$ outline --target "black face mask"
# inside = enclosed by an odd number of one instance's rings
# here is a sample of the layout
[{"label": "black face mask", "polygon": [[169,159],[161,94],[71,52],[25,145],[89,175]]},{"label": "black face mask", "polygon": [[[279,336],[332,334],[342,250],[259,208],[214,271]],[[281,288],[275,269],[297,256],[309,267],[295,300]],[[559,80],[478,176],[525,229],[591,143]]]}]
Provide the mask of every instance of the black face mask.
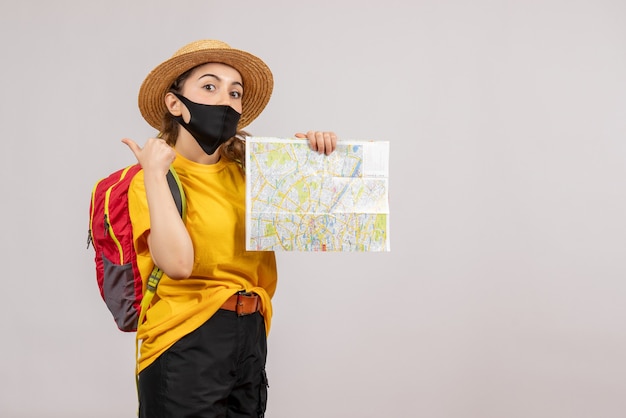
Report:
[{"label": "black face mask", "polygon": [[231,107],[226,105],[206,105],[193,102],[181,95],[174,93],[185,105],[189,111],[190,115],[190,119],[189,123],[185,122],[181,116],[172,116],[172,118],[185,128],[196,140],[207,155],[212,155],[217,149],[222,144],[235,135],[237,131],[237,126],[241,115]]}]

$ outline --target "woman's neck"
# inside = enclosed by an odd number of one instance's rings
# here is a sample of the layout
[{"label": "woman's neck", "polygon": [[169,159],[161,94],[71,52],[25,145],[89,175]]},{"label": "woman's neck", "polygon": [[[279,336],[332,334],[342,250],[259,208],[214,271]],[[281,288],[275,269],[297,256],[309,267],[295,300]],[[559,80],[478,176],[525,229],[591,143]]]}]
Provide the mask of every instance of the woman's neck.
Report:
[{"label": "woman's neck", "polygon": [[181,129],[178,136],[175,147],[176,151],[185,158],[191,161],[201,164],[216,164],[220,159],[220,150],[221,146],[211,155],[206,154],[194,138],[187,132]]}]

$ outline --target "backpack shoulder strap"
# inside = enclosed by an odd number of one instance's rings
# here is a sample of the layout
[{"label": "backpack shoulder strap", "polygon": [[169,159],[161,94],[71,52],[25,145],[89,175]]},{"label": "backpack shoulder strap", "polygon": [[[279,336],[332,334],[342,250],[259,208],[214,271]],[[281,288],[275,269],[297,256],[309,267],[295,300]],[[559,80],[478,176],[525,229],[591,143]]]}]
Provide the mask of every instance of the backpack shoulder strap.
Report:
[{"label": "backpack shoulder strap", "polygon": [[184,221],[186,217],[186,200],[184,192],[178,176],[176,172],[171,166],[166,176],[173,197],[179,213]]},{"label": "backpack shoulder strap", "polygon": [[[179,213],[184,222],[186,218],[186,197],[182,185],[178,176],[173,167],[170,167],[166,177],[176,205]],[[137,328],[143,322],[147,308],[148,308],[155,293],[158,284],[162,276],[163,272],[155,265],[148,279],[145,292],[142,299],[140,313],[137,325]]]},{"label": "backpack shoulder strap", "polygon": [[[137,324],[137,328],[143,323],[147,309],[148,309],[155,294],[157,286],[164,272],[155,265],[148,279],[143,297],[140,306],[140,311]],[[173,167],[170,168],[166,176],[170,189],[179,213],[184,223],[186,219],[186,206],[187,208],[185,193],[179,178]],[[138,339],[136,341],[136,359],[139,360]]]}]

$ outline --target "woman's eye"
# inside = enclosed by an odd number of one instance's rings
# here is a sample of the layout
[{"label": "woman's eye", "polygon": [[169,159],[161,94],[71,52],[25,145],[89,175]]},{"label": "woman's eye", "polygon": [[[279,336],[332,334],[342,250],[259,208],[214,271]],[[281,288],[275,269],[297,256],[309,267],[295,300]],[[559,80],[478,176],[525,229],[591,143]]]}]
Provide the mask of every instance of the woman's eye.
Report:
[{"label": "woman's eye", "polygon": [[203,88],[210,91],[214,91],[216,89],[215,85],[211,84],[206,84],[208,85],[203,86]]},{"label": "woman's eye", "polygon": [[231,96],[234,98],[241,98],[242,94],[241,92],[237,91],[233,91],[232,93],[231,91]]}]

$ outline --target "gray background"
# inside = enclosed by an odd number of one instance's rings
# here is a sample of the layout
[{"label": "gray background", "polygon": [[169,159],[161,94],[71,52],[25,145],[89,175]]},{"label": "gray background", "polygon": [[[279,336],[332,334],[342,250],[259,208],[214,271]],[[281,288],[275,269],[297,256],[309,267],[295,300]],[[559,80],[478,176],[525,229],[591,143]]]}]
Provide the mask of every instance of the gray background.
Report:
[{"label": "gray background", "polygon": [[141,144],[154,133],[137,112],[136,95],[145,74],[185,43],[199,38],[218,38],[263,57],[275,74],[276,88],[268,108],[249,130],[259,136],[287,136],[306,129],[334,130],[343,138],[391,141],[391,253],[344,254],[294,253],[278,255],[280,274],[268,363],[271,390],[267,417],[426,417],[431,418],[626,417],[626,293],[626,201],[624,191],[626,144],[626,4],[621,0],[513,0],[259,1],[64,1],[2,0],[0,8],[2,179],[0,346],[0,417],[134,417],[136,410],[134,379],[134,335],[118,332],[98,293],[93,268],[93,249],[86,250],[89,195],[96,179],[135,160],[119,139],[129,136]]}]

